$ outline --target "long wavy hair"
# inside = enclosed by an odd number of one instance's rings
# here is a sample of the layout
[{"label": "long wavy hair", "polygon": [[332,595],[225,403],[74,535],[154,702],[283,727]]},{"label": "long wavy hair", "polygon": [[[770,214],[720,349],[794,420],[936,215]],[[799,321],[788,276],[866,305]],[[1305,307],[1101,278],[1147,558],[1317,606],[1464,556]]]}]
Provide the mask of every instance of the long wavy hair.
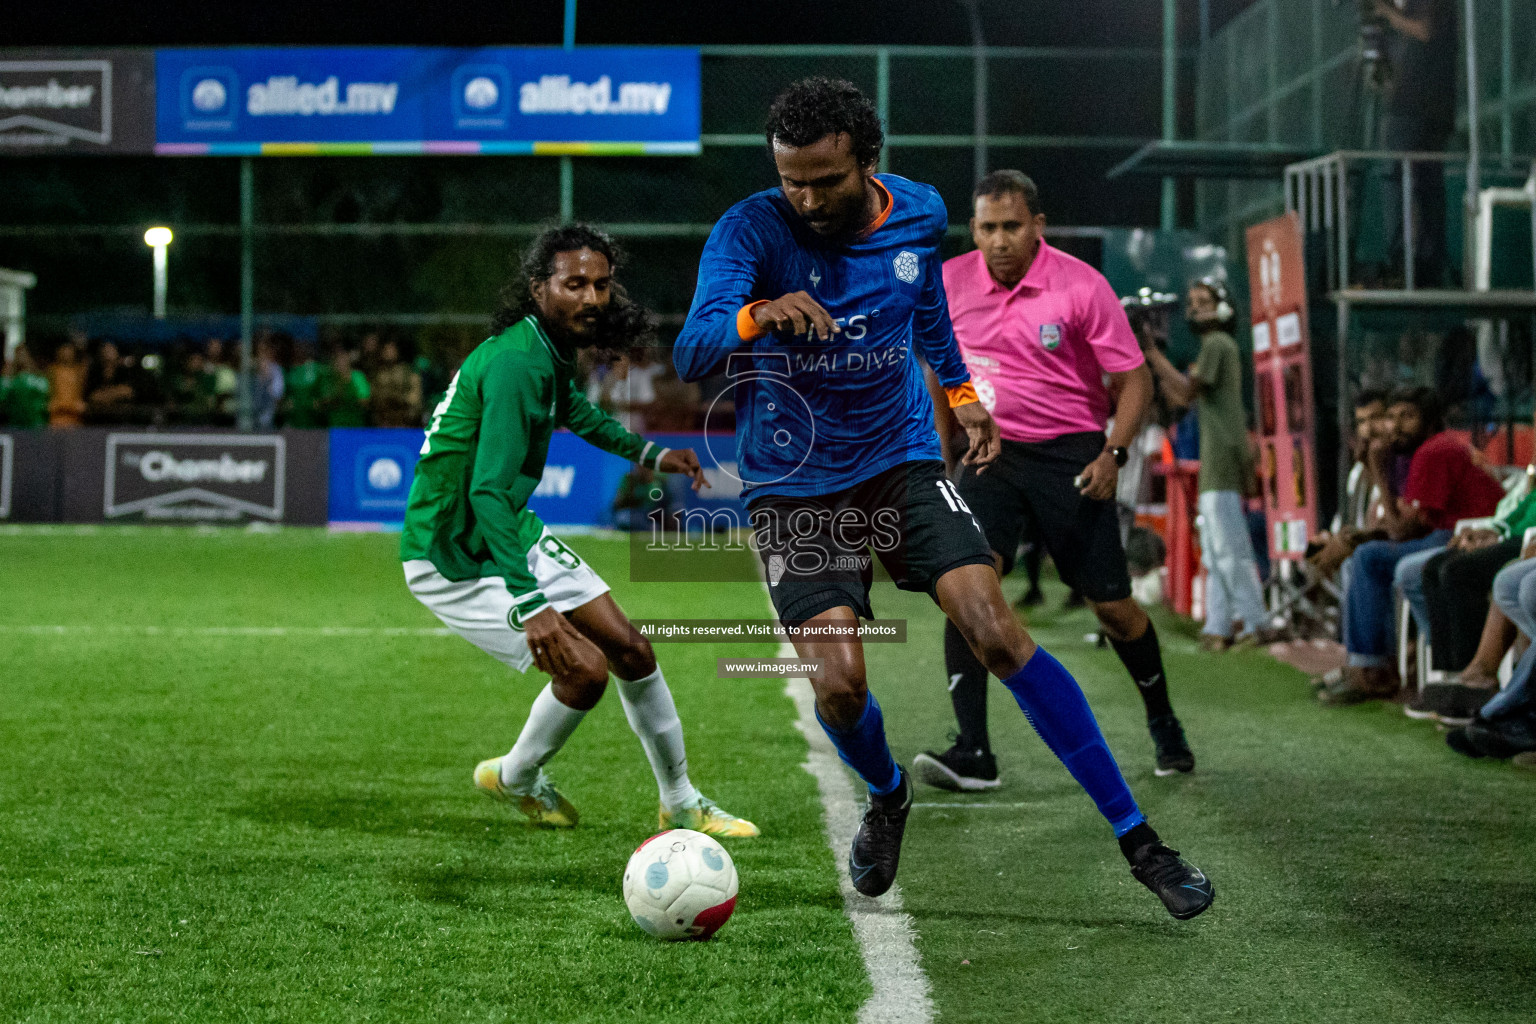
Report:
[{"label": "long wavy hair", "polygon": [[[613,273],[623,266],[627,258],[622,248],[605,232],[589,224],[575,223],[549,227],[538,236],[522,254],[518,272],[502,291],[499,307],[492,320],[492,334],[498,334],[530,315],[538,316],[539,310],[530,288],[535,281],[546,281],[553,275],[555,260],[559,253],[589,249],[606,257]],[[655,334],[656,320],[650,310],[630,299],[622,287],[615,283],[612,288],[611,297],[600,318],[597,331],[588,345],[615,352],[647,345]]]}]

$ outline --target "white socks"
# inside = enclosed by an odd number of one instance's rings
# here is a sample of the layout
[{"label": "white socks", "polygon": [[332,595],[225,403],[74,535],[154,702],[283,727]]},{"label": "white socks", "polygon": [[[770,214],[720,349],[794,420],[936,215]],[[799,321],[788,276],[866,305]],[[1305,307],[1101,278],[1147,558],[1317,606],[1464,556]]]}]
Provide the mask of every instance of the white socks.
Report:
[{"label": "white socks", "polygon": [[[700,796],[688,777],[682,726],[671,695],[659,666],[651,675],[635,681],[615,680],[628,723],[639,738],[657,782],[662,803],[671,810],[692,803]],[[501,784],[516,792],[526,792],[537,777],[538,771],[566,742],[587,713],[564,706],[554,695],[552,684],[547,684],[536,698],[514,747],[500,761]]]},{"label": "white socks", "polygon": [[658,784],[661,802],[670,810],[695,802],[699,795],[688,778],[682,727],[670,692],[659,666],[651,675],[635,681],[617,680],[617,687],[627,719],[641,742]]},{"label": "white socks", "polygon": [[516,792],[526,792],[536,779],[540,768],[562,747],[585,716],[586,712],[567,707],[554,696],[552,684],[547,684],[536,698],[523,728],[513,748],[500,761],[500,777],[503,785]]}]

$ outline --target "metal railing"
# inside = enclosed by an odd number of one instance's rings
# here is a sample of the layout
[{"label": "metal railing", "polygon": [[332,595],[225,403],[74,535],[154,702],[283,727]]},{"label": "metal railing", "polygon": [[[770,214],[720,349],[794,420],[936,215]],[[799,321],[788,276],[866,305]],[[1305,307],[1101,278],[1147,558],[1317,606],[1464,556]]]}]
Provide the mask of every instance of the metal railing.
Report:
[{"label": "metal railing", "polygon": [[[1426,164],[1467,167],[1469,154],[1370,150],[1341,150],[1318,158],[1290,165],[1284,170],[1283,191],[1285,210],[1298,212],[1304,232],[1322,232],[1328,237],[1324,249],[1326,264],[1324,279],[1330,293],[1361,285],[1353,272],[1361,175],[1366,169],[1392,167],[1388,173],[1395,175],[1401,195],[1402,273],[1403,290],[1414,291],[1421,285],[1417,278],[1418,249],[1415,182],[1416,168]],[[1495,169],[1509,162],[1502,157],[1483,157],[1479,162]]]}]

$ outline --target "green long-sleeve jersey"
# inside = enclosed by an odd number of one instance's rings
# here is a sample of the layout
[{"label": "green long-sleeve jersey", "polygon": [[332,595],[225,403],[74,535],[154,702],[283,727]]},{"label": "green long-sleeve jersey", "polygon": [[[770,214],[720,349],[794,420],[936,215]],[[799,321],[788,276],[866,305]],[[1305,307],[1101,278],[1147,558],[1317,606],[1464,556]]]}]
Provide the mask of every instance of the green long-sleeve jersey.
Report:
[{"label": "green long-sleeve jersey", "polygon": [[531,315],[479,345],[464,362],[432,416],[410,491],[401,543],[401,560],[427,559],[450,581],[502,576],[524,619],[547,602],[529,568],[529,551],[539,540],[545,526],[526,505],[542,477],[553,431],[562,425],[602,450],[652,466],[662,450],[592,406],[574,383],[572,362],[549,338]]}]

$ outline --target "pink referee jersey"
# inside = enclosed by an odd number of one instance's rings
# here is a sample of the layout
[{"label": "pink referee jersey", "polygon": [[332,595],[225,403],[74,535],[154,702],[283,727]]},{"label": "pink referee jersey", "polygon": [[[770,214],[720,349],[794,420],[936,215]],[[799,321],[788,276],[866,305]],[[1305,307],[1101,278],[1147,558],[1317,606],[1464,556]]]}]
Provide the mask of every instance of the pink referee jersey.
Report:
[{"label": "pink referee jersey", "polygon": [[1103,374],[1132,370],[1145,361],[1118,299],[1103,276],[1087,264],[1042,242],[1026,277],[1010,289],[993,280],[979,249],[944,262],[943,279],[955,335],[980,400],[997,421],[1004,440],[1038,442],[1073,433],[1103,430],[1112,408]]}]

